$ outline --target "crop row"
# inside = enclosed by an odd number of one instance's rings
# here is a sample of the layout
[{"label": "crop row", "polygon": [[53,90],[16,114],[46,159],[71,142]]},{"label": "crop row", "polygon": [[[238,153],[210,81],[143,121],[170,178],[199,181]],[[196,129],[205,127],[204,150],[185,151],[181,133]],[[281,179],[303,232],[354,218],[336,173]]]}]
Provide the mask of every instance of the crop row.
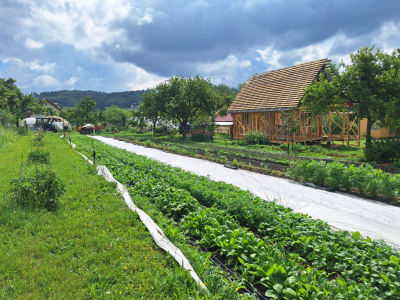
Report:
[{"label": "crop row", "polygon": [[[177,188],[189,192],[191,196],[202,204],[210,207],[215,205],[226,213],[233,216],[238,224],[249,228],[256,233],[269,248],[278,249],[283,253],[297,257],[297,266],[308,266],[321,272],[326,272],[326,276],[332,273],[349,279],[365,289],[369,287],[373,288],[376,295],[382,298],[397,299],[395,295],[400,292],[399,281],[400,277],[399,262],[399,252],[386,245],[383,241],[372,241],[368,238],[362,238],[359,233],[338,232],[331,229],[328,224],[319,220],[314,220],[306,215],[293,213],[290,209],[277,205],[273,202],[267,202],[249,193],[222,182],[212,182],[208,178],[199,176],[120,150],[111,147],[96,143],[96,150],[100,155],[102,160],[116,176],[121,181],[130,186],[137,188],[141,182],[146,182],[142,188],[149,189],[150,183],[158,183],[162,182],[165,186]],[[258,257],[258,253],[252,253],[253,257]],[[90,144],[86,142],[87,151]],[[192,211],[188,209],[185,214]],[[250,268],[249,272],[255,271]],[[349,290],[351,285],[347,284]]]},{"label": "crop row", "polygon": [[327,163],[323,161],[303,161],[299,160],[288,168],[287,175],[296,179],[300,179],[305,182],[311,182],[319,185],[332,187],[339,190],[351,191],[356,190],[361,194],[365,194],[375,198],[378,194],[383,195],[388,199],[393,200],[396,196],[400,196],[400,175],[392,175],[381,170],[372,168],[370,165],[362,166],[346,165],[339,162]]},{"label": "crop row", "polygon": [[[224,155],[230,155],[263,161],[287,165],[286,170],[286,176],[305,182],[311,182],[316,184],[330,187],[348,192],[354,192],[371,197],[375,197],[379,194],[385,197],[389,200],[394,200],[399,193],[400,181],[400,175],[392,175],[388,173],[384,173],[381,169],[375,169],[369,165],[362,165],[356,166],[352,164],[348,164],[337,161],[333,162],[317,161],[306,158],[293,160],[295,158],[281,155],[265,155],[267,154],[259,155],[257,151],[252,153],[253,149],[246,152],[238,152],[223,150],[217,150],[219,146],[197,145],[184,145],[181,147],[177,147],[172,144],[164,143],[161,146],[153,143],[149,140],[142,142],[135,141],[140,144],[161,149],[168,150],[175,153],[197,157],[195,150],[203,149],[208,160],[224,163],[228,163],[227,159]],[[260,168],[273,175],[277,173],[261,163]],[[239,163],[238,165],[246,168],[246,163]],[[220,155],[214,158],[211,153]],[[397,200],[392,203],[397,205]],[[249,167],[253,167],[250,163]]]}]

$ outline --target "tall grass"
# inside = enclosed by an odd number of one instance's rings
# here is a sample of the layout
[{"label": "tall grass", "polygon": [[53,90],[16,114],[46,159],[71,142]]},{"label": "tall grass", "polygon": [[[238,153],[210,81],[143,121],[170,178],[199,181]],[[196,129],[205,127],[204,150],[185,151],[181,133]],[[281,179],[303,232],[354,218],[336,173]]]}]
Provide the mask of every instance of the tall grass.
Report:
[{"label": "tall grass", "polygon": [[8,144],[14,141],[15,141],[17,135],[15,131],[15,130],[0,125],[0,148],[4,147]]}]

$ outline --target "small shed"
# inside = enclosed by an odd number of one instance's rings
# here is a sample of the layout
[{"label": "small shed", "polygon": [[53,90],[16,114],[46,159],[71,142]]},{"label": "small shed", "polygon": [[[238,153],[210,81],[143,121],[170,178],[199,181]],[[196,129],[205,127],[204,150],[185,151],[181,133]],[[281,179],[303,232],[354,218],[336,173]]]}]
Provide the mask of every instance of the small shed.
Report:
[{"label": "small shed", "polygon": [[218,116],[215,120],[215,122],[218,126],[215,131],[215,133],[231,135],[232,125],[233,125],[233,121],[232,117],[230,113],[229,113],[225,116]]}]

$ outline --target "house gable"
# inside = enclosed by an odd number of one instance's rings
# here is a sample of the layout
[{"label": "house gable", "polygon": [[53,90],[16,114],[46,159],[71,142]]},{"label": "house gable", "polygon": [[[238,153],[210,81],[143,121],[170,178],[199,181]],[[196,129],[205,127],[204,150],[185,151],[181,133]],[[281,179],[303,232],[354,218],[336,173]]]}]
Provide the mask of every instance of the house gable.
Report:
[{"label": "house gable", "polygon": [[313,80],[317,79],[320,72],[324,72],[328,58],[322,59],[289,67],[254,75],[249,80],[244,86],[234,100],[228,111],[231,113],[254,112],[279,111],[287,110],[292,107],[297,107],[300,103],[304,94],[304,89],[312,84]]}]

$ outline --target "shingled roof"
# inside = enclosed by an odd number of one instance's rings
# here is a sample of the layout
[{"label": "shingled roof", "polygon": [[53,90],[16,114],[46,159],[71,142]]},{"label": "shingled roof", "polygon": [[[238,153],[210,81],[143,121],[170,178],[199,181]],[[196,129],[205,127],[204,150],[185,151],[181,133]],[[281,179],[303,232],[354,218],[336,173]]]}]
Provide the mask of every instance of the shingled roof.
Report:
[{"label": "shingled roof", "polygon": [[328,58],[322,59],[285,68],[253,75],[241,90],[234,100],[228,111],[231,113],[272,111],[287,110],[292,107],[297,107],[301,100],[304,94],[303,89],[311,84],[314,79],[316,79],[320,71],[324,71]]}]

